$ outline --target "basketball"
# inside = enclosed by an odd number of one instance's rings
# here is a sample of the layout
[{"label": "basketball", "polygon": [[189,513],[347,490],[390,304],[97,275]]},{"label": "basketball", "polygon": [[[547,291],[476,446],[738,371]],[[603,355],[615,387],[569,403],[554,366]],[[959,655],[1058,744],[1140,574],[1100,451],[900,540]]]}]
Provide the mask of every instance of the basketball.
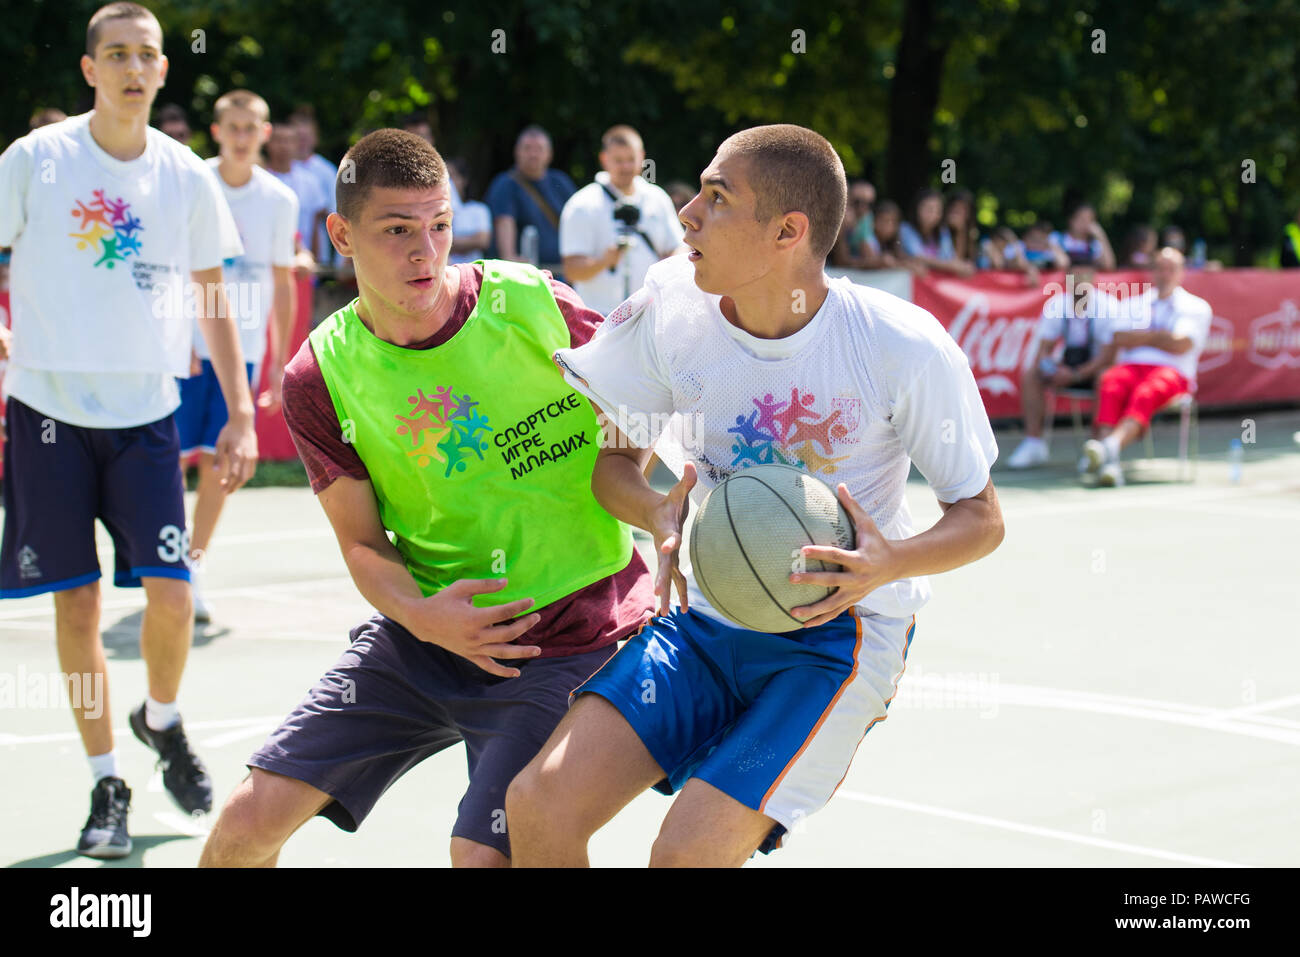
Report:
[{"label": "basketball", "polygon": [[819,480],[794,467],[774,464],[753,466],[733,475],[709,493],[696,516],[690,540],[690,559],[696,583],[710,604],[721,614],[742,628],[772,633],[794,631],[804,623],[790,613],[790,609],[816,603],[835,591],[820,585],[790,583],[792,571],[839,571],[841,566],[802,557],[801,547],[814,544],[852,550],[855,546],[855,526],[831,489]]}]

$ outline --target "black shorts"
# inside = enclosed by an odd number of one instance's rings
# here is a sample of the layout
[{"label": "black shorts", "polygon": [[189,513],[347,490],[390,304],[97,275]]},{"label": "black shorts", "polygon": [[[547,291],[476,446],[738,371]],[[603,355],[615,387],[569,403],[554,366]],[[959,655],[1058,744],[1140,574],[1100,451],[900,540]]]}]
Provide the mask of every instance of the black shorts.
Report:
[{"label": "black shorts", "polygon": [[342,829],[354,833],[383,793],[409,770],[428,757],[463,740],[467,751],[469,786],[462,799],[451,834],[493,847],[509,857],[509,840],[505,817],[505,791],[518,772],[535,756],[567,710],[569,694],[613,656],[616,645],[568,656],[511,661],[522,672],[517,678],[494,677],[462,657],[414,637],[406,628],[380,614],[352,630],[350,646],[250,760],[247,765],[300,780],[330,795],[334,800],[318,813]]},{"label": "black shorts", "polygon": [[120,587],[139,587],[143,577],[164,577],[189,580],[188,543],[177,430],[172,416],[144,425],[118,429],[83,428],[51,418],[11,397],[7,405],[3,500],[5,512],[3,542],[0,546],[0,598],[17,598],[74,588],[101,578],[93,525],[97,517],[110,533],[115,549],[115,584]]}]

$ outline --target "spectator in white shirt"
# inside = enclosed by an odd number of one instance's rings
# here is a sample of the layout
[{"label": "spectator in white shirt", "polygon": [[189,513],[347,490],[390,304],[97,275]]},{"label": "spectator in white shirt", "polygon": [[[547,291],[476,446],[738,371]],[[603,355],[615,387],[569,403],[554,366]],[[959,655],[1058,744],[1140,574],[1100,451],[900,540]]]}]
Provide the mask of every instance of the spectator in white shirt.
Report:
[{"label": "spectator in white shirt", "polygon": [[[491,230],[492,222],[490,209],[484,202],[463,199],[453,208],[453,243],[448,261],[454,264],[471,262],[486,258],[486,251],[491,242]],[[452,182],[461,197],[468,196],[468,178],[466,172],[466,164],[463,158],[446,159],[446,165]]]},{"label": "spectator in white shirt", "polygon": [[684,232],[672,201],[665,191],[640,176],[646,156],[640,135],[630,126],[618,125],[604,132],[599,160],[603,169],[596,176],[596,181],[577,191],[566,203],[560,217],[559,242],[565,276],[589,307],[606,315],[642,285],[649,266],[681,249]]},{"label": "spectator in white shirt", "polygon": [[[1049,461],[1049,448],[1043,437],[1045,389],[1092,389],[1095,377],[1114,362],[1116,349],[1112,341],[1112,327],[1118,306],[1112,298],[1094,286],[1095,272],[1089,267],[1077,267],[1067,279],[1066,290],[1051,297],[1045,304],[1037,328],[1038,346],[1034,362],[1022,372],[1020,397],[1026,435],[1007,461],[1009,469],[1023,469],[1045,464]],[[1054,353],[1063,338],[1065,344],[1063,354],[1058,361]]]},{"label": "spectator in white shirt", "polygon": [[1185,263],[1181,252],[1166,246],[1157,256],[1151,273],[1156,289],[1147,295],[1124,321],[1118,322],[1112,339],[1120,350],[1117,364],[1103,374],[1099,383],[1096,422],[1101,440],[1089,440],[1084,447],[1090,470],[1098,472],[1098,483],[1109,487],[1125,483],[1119,462],[1120,449],[1140,438],[1149,426],[1152,414],[1178,395],[1195,389],[1197,361],[1208,337],[1213,314],[1210,304],[1180,287]]}]

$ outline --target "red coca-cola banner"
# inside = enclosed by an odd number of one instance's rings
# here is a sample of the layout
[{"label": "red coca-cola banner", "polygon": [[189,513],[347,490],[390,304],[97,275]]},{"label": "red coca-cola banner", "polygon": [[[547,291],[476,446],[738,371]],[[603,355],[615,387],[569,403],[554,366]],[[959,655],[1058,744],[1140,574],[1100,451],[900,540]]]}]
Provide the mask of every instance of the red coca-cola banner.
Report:
[{"label": "red coca-cola banner", "polygon": [[[271,415],[259,407],[256,414],[255,426],[258,442],[260,459],[266,461],[281,461],[294,460],[298,455],[280,409]],[[296,279],[297,303],[297,314],[288,354],[289,360],[293,357],[309,333],[313,306],[313,287],[310,277]],[[268,388],[270,361],[269,340],[268,349],[261,363],[259,382],[254,384],[254,399]]]},{"label": "red coca-cola banner", "polygon": [[[1203,407],[1300,399],[1300,271],[1243,269],[1186,273],[1183,284],[1188,291],[1209,301],[1214,313],[1210,335],[1198,365],[1198,400]],[[966,353],[991,418],[1019,417],[1020,370],[1032,359],[1038,321],[1049,295],[1067,287],[1065,274],[1044,274],[1031,286],[1020,273],[989,272],[967,279],[930,276],[914,280],[913,301],[937,316]],[[1121,299],[1149,288],[1150,274],[1139,270],[1096,274],[1096,284]]]}]

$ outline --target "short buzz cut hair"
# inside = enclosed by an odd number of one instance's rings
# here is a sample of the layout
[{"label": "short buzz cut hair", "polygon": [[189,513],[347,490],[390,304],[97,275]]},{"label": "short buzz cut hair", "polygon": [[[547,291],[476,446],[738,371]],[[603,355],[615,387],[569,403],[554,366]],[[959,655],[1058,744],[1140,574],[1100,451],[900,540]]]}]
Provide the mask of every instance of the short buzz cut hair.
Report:
[{"label": "short buzz cut hair", "polygon": [[144,20],[151,21],[158,26],[160,35],[162,31],[156,16],[147,8],[132,2],[114,2],[101,7],[94,13],[88,22],[86,36],[86,54],[94,59],[101,29],[108,21],[124,19],[129,20]]},{"label": "short buzz cut hair", "polygon": [[627,124],[620,124],[611,127],[602,134],[601,141],[602,151],[607,150],[614,146],[622,146],[644,150],[643,140],[637,130]]},{"label": "short buzz cut hair", "polygon": [[749,163],[750,186],[756,195],[755,216],[758,221],[765,222],[776,216],[798,211],[809,219],[809,249],[814,259],[824,259],[834,246],[845,215],[847,200],[847,181],[842,161],[829,142],[813,130],[790,124],[774,124],[742,130],[724,141],[717,152],[745,158]]},{"label": "short buzz cut hair", "polygon": [[340,164],[335,188],[336,208],[345,219],[354,220],[359,218],[369,191],[374,188],[429,189],[444,184],[448,178],[446,166],[440,154],[419,135],[396,129],[380,129],[366,135],[350,148]]},{"label": "short buzz cut hair", "polygon": [[214,105],[214,122],[220,123],[223,115],[227,110],[238,109],[248,110],[256,114],[261,122],[268,122],[270,115],[269,107],[266,101],[257,94],[245,89],[236,89],[223,94]]}]

